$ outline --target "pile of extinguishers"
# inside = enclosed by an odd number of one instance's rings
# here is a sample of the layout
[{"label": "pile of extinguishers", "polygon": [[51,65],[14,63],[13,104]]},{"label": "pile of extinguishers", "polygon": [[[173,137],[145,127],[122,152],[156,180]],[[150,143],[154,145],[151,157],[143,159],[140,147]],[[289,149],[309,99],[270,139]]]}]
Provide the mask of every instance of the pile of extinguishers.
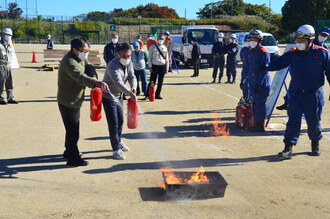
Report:
[{"label": "pile of extinguishers", "polygon": [[241,98],[236,108],[236,121],[235,123],[237,128],[242,129],[247,129],[255,126],[256,124],[256,122],[254,118],[254,111],[252,105],[253,102],[251,98],[247,100],[246,100],[243,98]]}]

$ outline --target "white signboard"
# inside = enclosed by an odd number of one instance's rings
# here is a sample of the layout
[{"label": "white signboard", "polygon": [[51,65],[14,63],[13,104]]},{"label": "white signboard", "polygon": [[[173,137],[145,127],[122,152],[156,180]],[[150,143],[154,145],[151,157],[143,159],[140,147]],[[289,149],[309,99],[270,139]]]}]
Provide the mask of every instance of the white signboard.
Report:
[{"label": "white signboard", "polygon": [[272,81],[272,84],[271,84],[269,96],[266,102],[266,115],[267,121],[266,125],[268,125],[270,118],[275,106],[279,96],[285,80],[287,76],[288,72],[288,68],[286,68],[279,71],[277,71]]}]

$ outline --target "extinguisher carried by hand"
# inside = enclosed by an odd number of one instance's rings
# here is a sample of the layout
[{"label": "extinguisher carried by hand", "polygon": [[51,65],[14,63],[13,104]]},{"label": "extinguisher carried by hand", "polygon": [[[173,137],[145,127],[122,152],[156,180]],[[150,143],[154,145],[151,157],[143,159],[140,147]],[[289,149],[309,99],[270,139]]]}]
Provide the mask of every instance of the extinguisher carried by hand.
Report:
[{"label": "extinguisher carried by hand", "polygon": [[100,88],[95,88],[91,90],[90,97],[90,115],[91,121],[100,121],[102,116],[102,110],[101,112],[102,106],[102,92]]},{"label": "extinguisher carried by hand", "polygon": [[153,82],[150,83],[148,94],[149,96],[149,101],[155,101],[155,86]]},{"label": "extinguisher carried by hand", "polygon": [[135,102],[130,98],[129,97],[127,104],[127,127],[130,129],[136,129],[138,126],[138,106],[137,102]]}]

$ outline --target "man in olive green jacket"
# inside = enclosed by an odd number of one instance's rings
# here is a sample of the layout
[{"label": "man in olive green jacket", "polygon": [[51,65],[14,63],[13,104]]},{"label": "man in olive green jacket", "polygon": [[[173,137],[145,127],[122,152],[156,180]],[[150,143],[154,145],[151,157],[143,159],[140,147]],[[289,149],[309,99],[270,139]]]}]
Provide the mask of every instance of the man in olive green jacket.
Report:
[{"label": "man in olive green jacket", "polygon": [[88,65],[87,60],[90,46],[88,40],[83,37],[76,37],[71,42],[71,51],[64,56],[59,67],[58,76],[58,90],[57,97],[59,108],[66,131],[65,144],[66,151],[65,149],[63,156],[68,159],[67,165],[72,166],[84,166],[88,165],[88,162],[83,160],[80,155],[78,148],[79,132],[80,108],[84,100],[85,90],[86,86],[90,88],[99,87],[105,92],[109,92],[109,89],[106,83],[97,80],[95,76],[88,76],[86,73],[86,69]]}]

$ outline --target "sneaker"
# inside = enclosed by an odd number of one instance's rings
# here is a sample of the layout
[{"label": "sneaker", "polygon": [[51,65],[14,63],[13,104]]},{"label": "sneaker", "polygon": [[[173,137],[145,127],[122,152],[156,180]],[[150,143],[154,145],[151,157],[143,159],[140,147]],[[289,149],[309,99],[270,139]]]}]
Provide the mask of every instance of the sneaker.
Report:
[{"label": "sneaker", "polygon": [[120,141],[120,146],[119,146],[122,151],[129,151],[129,147],[122,141],[121,143]]},{"label": "sneaker", "polygon": [[18,104],[18,101],[17,101],[13,99],[8,99],[8,102],[6,103],[11,104]]},{"label": "sneaker", "polygon": [[0,105],[6,105],[8,103],[6,101],[2,100],[0,100]]},{"label": "sneaker", "polygon": [[113,152],[113,159],[120,160],[124,160],[125,158],[125,156],[122,150],[120,149],[118,150]]}]

